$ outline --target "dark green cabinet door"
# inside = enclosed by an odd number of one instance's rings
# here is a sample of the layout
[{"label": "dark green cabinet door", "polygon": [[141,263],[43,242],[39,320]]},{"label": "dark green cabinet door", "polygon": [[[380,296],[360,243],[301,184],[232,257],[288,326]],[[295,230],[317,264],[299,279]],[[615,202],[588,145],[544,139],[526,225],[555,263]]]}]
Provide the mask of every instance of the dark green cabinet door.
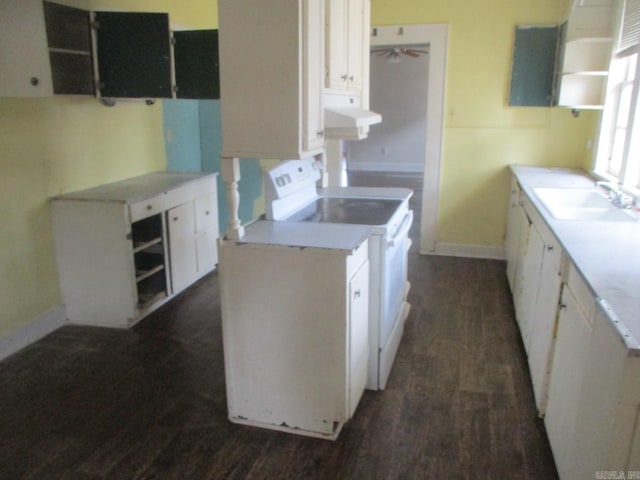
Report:
[{"label": "dark green cabinet door", "polygon": [[218,51],[218,30],[195,30],[193,31],[174,31],[174,51],[175,73],[177,89],[176,96],[180,98],[191,99],[220,99]]},{"label": "dark green cabinet door", "polygon": [[100,94],[104,97],[145,98],[172,98],[171,71],[171,50],[168,14],[158,13],[102,12],[96,12],[95,17],[97,25],[97,48],[99,63],[99,72]]}]

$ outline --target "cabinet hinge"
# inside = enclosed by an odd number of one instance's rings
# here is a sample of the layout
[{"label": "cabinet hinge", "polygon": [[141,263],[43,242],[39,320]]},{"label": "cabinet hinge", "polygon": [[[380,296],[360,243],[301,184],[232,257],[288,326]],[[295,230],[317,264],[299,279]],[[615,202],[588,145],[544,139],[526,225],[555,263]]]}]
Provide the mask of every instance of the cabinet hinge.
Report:
[{"label": "cabinet hinge", "polygon": [[98,30],[100,27],[100,25],[98,21],[94,20],[90,22],[90,26],[95,30]]},{"label": "cabinet hinge", "polygon": [[176,93],[178,92],[179,88],[177,85],[173,85],[172,88],[173,92]]},{"label": "cabinet hinge", "polygon": [[174,36],[172,35],[170,38],[170,42],[172,46],[175,46],[176,44],[176,40]]},{"label": "cabinet hinge", "polygon": [[128,240],[132,240],[132,232],[128,232],[126,235],[126,239]]}]

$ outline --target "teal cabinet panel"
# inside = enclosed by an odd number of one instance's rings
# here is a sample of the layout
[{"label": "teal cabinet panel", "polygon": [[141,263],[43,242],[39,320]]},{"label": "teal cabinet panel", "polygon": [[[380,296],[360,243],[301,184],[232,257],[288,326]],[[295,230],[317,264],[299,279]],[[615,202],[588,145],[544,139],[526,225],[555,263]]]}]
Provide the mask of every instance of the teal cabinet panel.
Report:
[{"label": "teal cabinet panel", "polygon": [[556,68],[558,53],[560,26],[517,26],[515,31],[514,54],[513,58],[509,106],[525,106],[548,107],[554,105]]}]

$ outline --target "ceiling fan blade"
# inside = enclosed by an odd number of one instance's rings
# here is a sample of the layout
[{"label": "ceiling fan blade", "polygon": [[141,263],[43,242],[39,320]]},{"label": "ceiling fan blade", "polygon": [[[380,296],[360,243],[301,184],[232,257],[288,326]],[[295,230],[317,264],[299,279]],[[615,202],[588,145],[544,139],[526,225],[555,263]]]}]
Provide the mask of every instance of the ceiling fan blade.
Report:
[{"label": "ceiling fan blade", "polygon": [[406,55],[408,55],[412,57],[419,57],[420,55],[411,51],[407,50],[403,50],[402,53]]}]

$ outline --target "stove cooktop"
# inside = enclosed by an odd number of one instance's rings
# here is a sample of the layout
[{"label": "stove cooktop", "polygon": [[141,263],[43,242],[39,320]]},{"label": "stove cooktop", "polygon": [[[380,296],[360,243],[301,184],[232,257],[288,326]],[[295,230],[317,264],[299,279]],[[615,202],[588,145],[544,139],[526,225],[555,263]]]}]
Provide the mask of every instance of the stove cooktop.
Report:
[{"label": "stove cooktop", "polygon": [[291,222],[308,222],[331,223],[378,226],[387,224],[403,201],[395,199],[321,197],[286,219]]}]

